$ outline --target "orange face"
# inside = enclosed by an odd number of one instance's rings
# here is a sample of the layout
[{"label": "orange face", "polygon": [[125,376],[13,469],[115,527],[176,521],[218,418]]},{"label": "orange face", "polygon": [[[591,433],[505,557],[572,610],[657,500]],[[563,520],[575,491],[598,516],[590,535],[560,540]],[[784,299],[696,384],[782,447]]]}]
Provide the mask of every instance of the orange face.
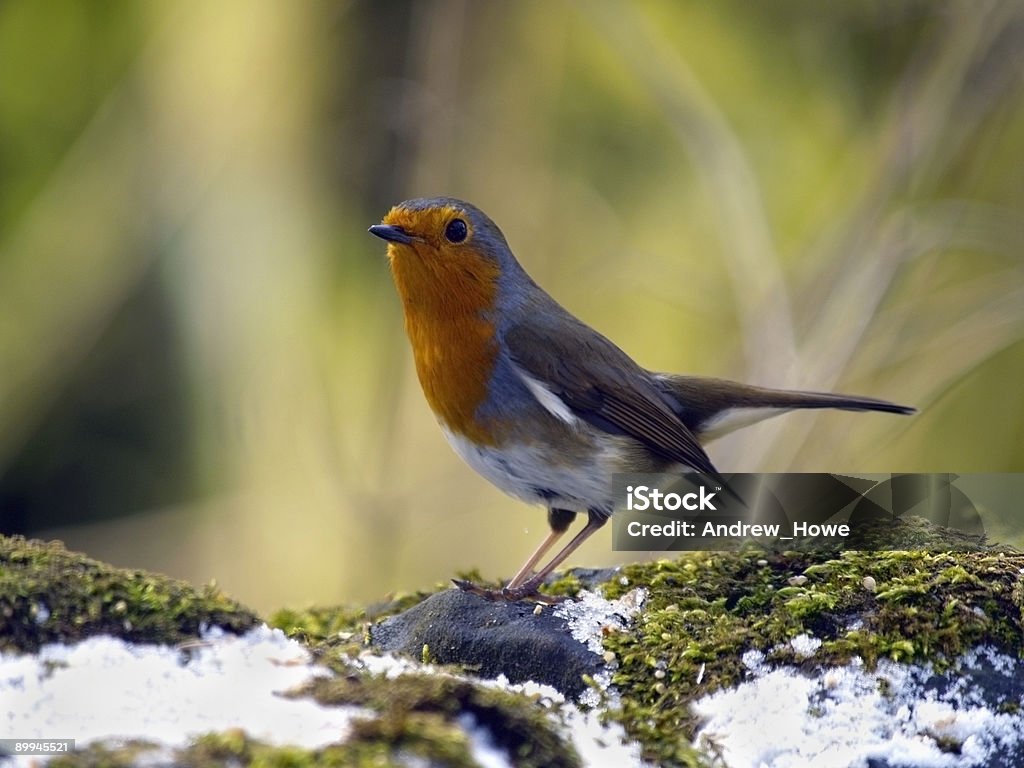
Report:
[{"label": "orange face", "polygon": [[[388,254],[398,290],[408,311],[410,305],[445,314],[464,312],[474,314],[491,309],[493,305],[499,271],[496,261],[475,248],[472,225],[465,213],[453,206],[445,205],[427,209],[411,210],[397,205],[382,219],[385,225],[399,228],[409,236],[410,243],[389,242]],[[463,236],[457,243],[450,238],[451,233]],[[463,222],[460,230],[457,222]]]},{"label": "orange face", "polygon": [[497,352],[493,325],[486,314],[494,308],[499,272],[498,261],[475,248],[472,225],[468,216],[454,205],[441,205],[414,211],[397,205],[384,217],[383,224],[400,229],[404,241],[390,240],[388,254],[396,287],[403,303],[406,329],[413,350],[418,376],[427,400],[438,419],[449,429],[464,435],[483,445],[493,445],[496,439],[488,426],[475,418],[477,409],[487,396],[487,389]]}]

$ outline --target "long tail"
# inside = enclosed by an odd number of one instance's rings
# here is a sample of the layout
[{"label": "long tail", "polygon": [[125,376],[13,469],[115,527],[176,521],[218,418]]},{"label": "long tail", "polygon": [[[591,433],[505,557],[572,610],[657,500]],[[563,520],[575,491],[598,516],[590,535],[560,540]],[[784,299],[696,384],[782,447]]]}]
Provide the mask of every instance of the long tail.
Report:
[{"label": "long tail", "polygon": [[704,443],[737,429],[794,409],[830,408],[857,411],[874,411],[905,415],[915,413],[915,408],[873,398],[839,394],[769,389],[721,379],[658,373],[654,375],[682,420]]}]

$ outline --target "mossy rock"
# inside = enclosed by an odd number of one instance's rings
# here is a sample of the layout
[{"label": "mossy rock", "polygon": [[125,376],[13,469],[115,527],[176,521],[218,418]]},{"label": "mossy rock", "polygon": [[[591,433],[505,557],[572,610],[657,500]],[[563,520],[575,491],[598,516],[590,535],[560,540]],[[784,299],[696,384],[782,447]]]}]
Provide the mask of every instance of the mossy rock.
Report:
[{"label": "mossy rock", "polygon": [[[714,761],[691,746],[699,724],[689,705],[697,699],[739,683],[747,675],[742,656],[749,650],[761,651],[769,663],[797,668],[809,673],[860,658],[870,669],[882,658],[903,663],[927,662],[940,672],[963,653],[984,643],[1019,657],[1024,649],[1024,554],[914,518],[899,521],[878,535],[888,549],[846,551],[833,547],[809,547],[804,551],[771,551],[755,547],[729,552],[684,553],[676,559],[630,565],[614,573],[574,571],[560,577],[555,591],[569,595],[582,588],[597,589],[612,599],[640,586],[648,591],[647,601],[631,628],[608,632],[602,643],[615,668],[612,679],[620,698],[607,716],[622,723],[628,735],[642,743],[644,758],[662,766],[696,766]],[[356,612],[287,614],[292,627],[342,626],[361,647],[369,644],[385,610],[373,616]],[[801,653],[788,642],[802,634],[821,641],[812,654]],[[438,603],[437,594],[421,593],[400,602],[403,611],[423,601]],[[904,542],[915,549],[893,550],[893,542]],[[472,674],[473,659],[465,659],[465,673]],[[511,673],[523,676],[519,662]],[[458,667],[459,658],[445,658]]]},{"label": "mossy rock", "polygon": [[255,614],[224,595],[212,585],[198,590],[187,583],[149,572],[116,568],[65,549],[61,543],[0,536],[0,651],[32,652],[48,642],[71,642],[103,633],[138,642],[173,644],[198,637],[205,628],[220,627],[229,632],[240,633],[256,625],[258,620]]},{"label": "mossy rock", "polygon": [[[695,765],[690,744],[699,725],[690,707],[693,700],[737,684],[746,676],[742,655],[751,649],[763,652],[768,663],[793,666],[809,673],[860,658],[870,670],[881,658],[908,663],[928,662],[939,672],[965,652],[984,643],[1019,658],[1024,650],[1024,554],[985,552],[932,553],[917,551],[802,553],[751,550],[737,553],[696,553],[674,560],[628,566],[621,571],[629,587],[612,580],[605,588],[610,598],[638,584],[649,588],[648,602],[631,631],[609,635],[604,646],[615,654],[619,666],[612,679],[621,697],[621,707],[610,714],[644,745],[644,758],[661,765]],[[788,642],[803,634],[822,641],[810,655],[799,652]]]},{"label": "mossy rock", "polygon": [[[690,704],[714,692],[731,688],[749,676],[742,659],[747,651],[759,651],[767,663],[812,674],[856,659],[868,668],[885,659],[904,664],[928,663],[939,672],[952,666],[959,655],[984,644],[1020,658],[1024,653],[1024,555],[974,542],[946,541],[952,551],[943,551],[943,532],[911,521],[908,529],[923,548],[903,551],[767,551],[761,548],[683,554],[676,559],[630,565],[613,573],[574,571],[560,577],[555,590],[570,595],[582,588],[599,589],[612,600],[638,587],[646,590],[646,601],[631,625],[603,632],[604,662],[610,662],[616,697],[604,699],[605,716],[620,723],[653,765],[706,766],[715,760],[691,746],[700,726]],[[308,646],[335,673],[291,694],[311,697],[325,704],[355,706],[364,710],[345,742],[312,751],[268,746],[241,732],[211,734],[174,753],[176,765],[399,765],[411,759],[458,767],[474,764],[461,717],[469,714],[518,765],[577,765],[579,757],[531,698],[477,684],[473,663],[445,658],[457,677],[423,669],[396,676],[372,675],[351,659],[372,651],[373,625],[429,601],[444,605],[438,594],[450,588],[440,584],[436,590],[406,595],[370,608],[326,608],[279,612],[272,621]],[[146,642],[175,642],[195,636],[202,625],[219,625],[236,632],[254,625],[256,618],[212,589],[197,590],[164,577],[112,568],[48,544],[0,537],[0,647],[30,650],[49,640],[72,640],[103,632]],[[138,741],[116,751],[97,744],[68,757],[62,765],[130,765],[147,761],[148,746]],[[433,647],[408,654],[415,661],[437,661]],[[802,635],[815,639],[810,654],[789,641]]]}]

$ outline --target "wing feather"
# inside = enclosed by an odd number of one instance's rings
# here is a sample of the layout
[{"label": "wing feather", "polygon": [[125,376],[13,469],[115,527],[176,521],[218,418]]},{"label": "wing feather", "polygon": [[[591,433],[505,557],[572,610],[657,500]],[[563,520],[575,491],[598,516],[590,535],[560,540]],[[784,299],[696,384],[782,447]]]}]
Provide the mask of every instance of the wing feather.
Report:
[{"label": "wing feather", "polygon": [[[717,477],[717,471],[692,431],[685,425],[664,400],[664,396],[646,372],[614,344],[566,314],[562,318],[577,325],[577,334],[546,334],[534,324],[520,324],[506,331],[505,341],[513,362],[533,377],[542,382],[581,419],[602,430],[632,437],[663,458],[685,465],[699,472]],[[562,340],[573,336],[587,341],[571,345]]]}]

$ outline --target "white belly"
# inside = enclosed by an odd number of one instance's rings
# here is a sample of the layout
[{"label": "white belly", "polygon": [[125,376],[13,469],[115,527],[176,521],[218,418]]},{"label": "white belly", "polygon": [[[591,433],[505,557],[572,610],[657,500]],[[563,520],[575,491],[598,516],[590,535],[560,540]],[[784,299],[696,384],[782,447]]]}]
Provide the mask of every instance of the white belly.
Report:
[{"label": "white belly", "polygon": [[615,439],[602,440],[603,448],[584,460],[577,459],[570,464],[562,456],[554,455],[551,447],[541,444],[520,444],[498,448],[477,445],[441,426],[446,437],[458,455],[482,476],[506,493],[529,503],[541,503],[547,506],[581,512],[592,509],[611,514],[613,505],[612,474],[624,470],[622,459],[625,443]]}]

